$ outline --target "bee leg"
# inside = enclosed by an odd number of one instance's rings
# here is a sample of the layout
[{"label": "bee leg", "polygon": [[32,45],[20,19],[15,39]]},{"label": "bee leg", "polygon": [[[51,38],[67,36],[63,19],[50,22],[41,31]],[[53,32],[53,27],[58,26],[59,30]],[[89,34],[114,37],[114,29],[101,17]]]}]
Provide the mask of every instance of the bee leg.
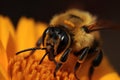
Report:
[{"label": "bee leg", "polygon": [[79,79],[76,74],[76,72],[80,66],[81,63],[77,62],[74,68],[74,74],[77,80],[79,80]]},{"label": "bee leg", "polygon": [[92,78],[92,76],[94,72],[94,68],[100,65],[101,62],[103,57],[103,51],[100,49],[97,56],[96,57],[92,62],[92,64],[89,70],[88,77],[89,75],[89,80],[93,79]]},{"label": "bee leg", "polygon": [[58,63],[57,62],[56,67],[54,71],[54,77],[56,77],[56,74],[59,69],[62,65],[62,63]]},{"label": "bee leg", "polygon": [[82,49],[82,53],[81,52],[81,50],[79,54],[81,54],[81,55],[78,56],[78,59],[76,64],[74,68],[74,74],[77,80],[79,80],[76,74],[76,72],[82,63],[83,63],[87,56],[89,51],[89,47],[85,47],[87,48]]},{"label": "bee leg", "polygon": [[39,64],[41,64],[43,61],[45,57],[48,53],[45,53],[41,60],[40,60]]},{"label": "bee leg", "polygon": [[56,67],[54,71],[54,77],[56,77],[56,74],[57,72],[65,61],[67,60],[68,56],[71,51],[71,48],[68,48],[63,54],[60,59],[60,62],[58,63],[56,63]]}]

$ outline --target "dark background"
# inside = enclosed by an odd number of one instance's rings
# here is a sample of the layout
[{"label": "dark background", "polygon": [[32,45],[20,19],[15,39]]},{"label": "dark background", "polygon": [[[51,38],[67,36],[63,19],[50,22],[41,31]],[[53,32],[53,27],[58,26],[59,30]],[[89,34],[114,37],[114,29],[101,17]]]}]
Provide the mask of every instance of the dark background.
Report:
[{"label": "dark background", "polygon": [[[36,21],[40,21],[49,22],[53,15],[57,13],[59,13],[66,10],[66,9],[73,8],[77,8],[89,11],[90,12],[93,14],[97,15],[98,17],[102,19],[106,19],[117,23],[120,23],[120,0],[44,0],[34,1],[36,0],[28,1],[23,1],[13,0],[7,1],[3,0],[5,1],[0,1],[0,14],[10,17],[14,24],[16,27],[16,25],[18,21],[21,16],[25,16],[34,18]],[[110,30],[106,31],[102,31],[101,33],[103,40],[103,48],[111,63],[118,72],[120,73],[120,31],[118,30]]]}]

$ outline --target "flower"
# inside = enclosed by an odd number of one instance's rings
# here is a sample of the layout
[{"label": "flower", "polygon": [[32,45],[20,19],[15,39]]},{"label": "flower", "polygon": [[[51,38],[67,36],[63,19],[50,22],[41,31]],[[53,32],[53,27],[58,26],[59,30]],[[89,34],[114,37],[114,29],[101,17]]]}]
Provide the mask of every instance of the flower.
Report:
[{"label": "flower", "polygon": [[[55,69],[55,65],[53,62],[49,61],[47,57],[46,57],[42,63],[43,64],[39,64],[40,59],[41,59],[45,52],[46,51],[41,50],[37,51],[32,55],[30,57],[26,57],[29,55],[29,52],[25,52],[18,55],[14,54],[17,52],[28,48],[34,47],[37,40],[42,34],[44,30],[45,30],[47,25],[44,23],[40,22],[36,22],[32,19],[30,18],[22,17],[19,21],[17,27],[17,29],[15,30],[12,23],[9,18],[4,16],[0,16],[0,80],[76,80],[76,79],[72,70],[74,66],[76,58],[72,55],[70,55],[68,60],[63,65],[61,69],[57,73],[56,79],[53,75],[54,69]],[[106,58],[105,56],[101,64],[95,71],[92,78],[94,79],[92,80],[120,80],[119,76],[117,73],[108,62]],[[88,67],[90,66],[86,66],[82,68],[84,69],[80,69],[77,71],[77,75],[80,79],[81,80],[88,80],[87,73]],[[89,65],[86,63],[84,63],[84,65]],[[56,58],[59,59],[59,57]]]}]

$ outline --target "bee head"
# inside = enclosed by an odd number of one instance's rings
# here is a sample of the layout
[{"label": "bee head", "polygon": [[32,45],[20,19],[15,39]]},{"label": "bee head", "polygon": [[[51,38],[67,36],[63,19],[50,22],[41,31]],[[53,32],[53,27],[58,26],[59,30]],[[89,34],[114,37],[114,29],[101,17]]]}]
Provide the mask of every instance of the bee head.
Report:
[{"label": "bee head", "polygon": [[42,39],[43,43],[43,47],[44,45],[47,49],[45,50],[49,53],[51,50],[52,48],[54,51],[55,52],[51,52],[55,55],[56,55],[65,50],[67,47],[71,42],[70,43],[71,40],[69,34],[64,30],[60,27],[51,27],[51,26],[47,28],[43,34],[43,41]]}]

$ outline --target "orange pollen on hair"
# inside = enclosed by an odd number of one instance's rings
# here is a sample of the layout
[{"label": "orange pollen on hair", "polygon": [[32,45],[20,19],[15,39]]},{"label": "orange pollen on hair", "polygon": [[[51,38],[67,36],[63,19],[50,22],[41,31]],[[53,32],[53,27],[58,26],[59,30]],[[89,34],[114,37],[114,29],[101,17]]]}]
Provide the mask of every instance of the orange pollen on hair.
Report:
[{"label": "orange pollen on hair", "polygon": [[76,26],[70,21],[66,20],[65,21],[64,19],[64,24],[65,24],[73,28]]},{"label": "orange pollen on hair", "polygon": [[44,61],[40,64],[39,63],[40,60],[37,60],[35,57],[31,56],[27,58],[25,58],[22,56],[16,55],[18,56],[14,56],[11,60],[10,58],[8,70],[9,71],[9,75],[11,79],[12,80],[75,80],[75,77],[73,73],[69,73],[65,71],[61,71],[59,70],[56,75],[56,77],[54,77],[53,72],[54,74],[55,65],[54,63],[48,60]]}]

